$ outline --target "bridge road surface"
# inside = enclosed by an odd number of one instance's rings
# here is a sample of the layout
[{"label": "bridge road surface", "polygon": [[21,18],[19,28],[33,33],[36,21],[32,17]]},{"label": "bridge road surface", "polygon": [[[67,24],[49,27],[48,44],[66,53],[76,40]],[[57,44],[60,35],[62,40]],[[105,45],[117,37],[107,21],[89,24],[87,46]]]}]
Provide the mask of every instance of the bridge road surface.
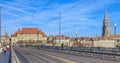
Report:
[{"label": "bridge road surface", "polygon": [[87,57],[80,56],[67,54],[54,52],[51,51],[41,50],[30,48],[24,48],[14,47],[15,52],[18,57],[19,58],[21,63],[120,63],[120,62],[107,60],[100,59]]}]

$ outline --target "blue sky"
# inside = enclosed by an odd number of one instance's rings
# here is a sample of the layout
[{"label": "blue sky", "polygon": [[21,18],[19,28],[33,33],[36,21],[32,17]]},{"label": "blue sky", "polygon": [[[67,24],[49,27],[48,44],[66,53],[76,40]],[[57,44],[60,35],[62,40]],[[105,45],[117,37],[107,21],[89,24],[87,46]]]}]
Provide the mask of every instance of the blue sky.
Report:
[{"label": "blue sky", "polygon": [[16,31],[17,31],[18,28],[22,29],[24,27],[38,27],[40,30],[40,28],[44,31],[46,35],[58,35],[59,14],[60,11],[61,13],[61,33],[62,35],[73,36],[74,38],[76,30],[78,32],[78,36],[81,37],[86,37],[91,36],[89,37],[101,36],[102,34],[102,27],[103,23],[104,15],[105,10],[107,10],[109,18],[111,29],[111,33],[114,33],[114,27],[113,25],[116,21],[117,25],[117,34],[120,34],[120,1],[118,0],[0,0],[0,5],[2,8],[2,34],[4,35],[6,30],[9,34],[10,35]]}]

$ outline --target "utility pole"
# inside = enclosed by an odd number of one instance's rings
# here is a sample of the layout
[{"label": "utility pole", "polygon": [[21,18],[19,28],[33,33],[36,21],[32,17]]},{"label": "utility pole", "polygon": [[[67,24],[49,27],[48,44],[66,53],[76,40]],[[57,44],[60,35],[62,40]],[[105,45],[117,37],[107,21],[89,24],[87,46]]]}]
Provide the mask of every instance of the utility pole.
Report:
[{"label": "utility pole", "polygon": [[61,33],[61,12],[59,12],[59,45],[61,41],[60,37]]},{"label": "utility pole", "polygon": [[1,32],[1,13],[2,15],[1,10],[1,6],[0,8],[0,44],[1,42],[1,37],[2,39]]}]

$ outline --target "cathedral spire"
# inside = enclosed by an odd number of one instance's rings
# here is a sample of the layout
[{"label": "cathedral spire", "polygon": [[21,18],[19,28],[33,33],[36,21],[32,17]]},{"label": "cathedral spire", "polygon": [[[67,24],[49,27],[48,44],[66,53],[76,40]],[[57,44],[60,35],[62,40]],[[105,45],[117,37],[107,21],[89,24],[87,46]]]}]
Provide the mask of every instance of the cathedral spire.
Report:
[{"label": "cathedral spire", "polygon": [[110,26],[108,16],[107,11],[105,11],[104,19],[103,23],[102,36],[110,36],[111,34],[110,30]]},{"label": "cathedral spire", "polygon": [[108,19],[107,9],[106,11],[105,9],[105,14],[104,19]]},{"label": "cathedral spire", "polygon": [[6,31],[5,37],[8,38],[9,37],[7,32]]}]

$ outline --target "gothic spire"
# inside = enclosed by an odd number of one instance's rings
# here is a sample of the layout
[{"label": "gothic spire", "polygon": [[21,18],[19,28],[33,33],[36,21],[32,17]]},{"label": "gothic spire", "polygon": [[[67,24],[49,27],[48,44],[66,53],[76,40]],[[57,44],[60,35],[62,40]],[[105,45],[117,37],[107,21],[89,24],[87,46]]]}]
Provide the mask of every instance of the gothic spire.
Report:
[{"label": "gothic spire", "polygon": [[102,36],[110,36],[111,35],[110,30],[110,26],[108,16],[107,11],[105,11],[105,14],[103,23]]},{"label": "gothic spire", "polygon": [[104,19],[108,19],[107,9],[106,11],[105,9],[105,14]]}]

